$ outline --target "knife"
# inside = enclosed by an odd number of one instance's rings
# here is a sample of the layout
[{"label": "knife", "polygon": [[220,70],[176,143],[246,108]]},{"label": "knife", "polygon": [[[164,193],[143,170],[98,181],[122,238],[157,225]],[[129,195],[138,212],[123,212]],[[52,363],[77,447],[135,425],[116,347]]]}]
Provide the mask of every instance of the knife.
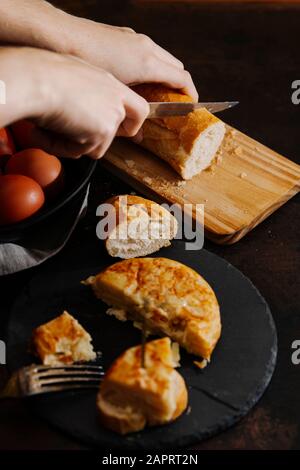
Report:
[{"label": "knife", "polygon": [[183,116],[197,109],[202,108],[206,108],[210,112],[214,114],[223,110],[231,108],[239,103],[238,101],[227,101],[225,102],[203,102],[199,103],[187,102],[155,102],[149,103],[150,107],[150,112],[147,118],[161,118],[169,116]]}]

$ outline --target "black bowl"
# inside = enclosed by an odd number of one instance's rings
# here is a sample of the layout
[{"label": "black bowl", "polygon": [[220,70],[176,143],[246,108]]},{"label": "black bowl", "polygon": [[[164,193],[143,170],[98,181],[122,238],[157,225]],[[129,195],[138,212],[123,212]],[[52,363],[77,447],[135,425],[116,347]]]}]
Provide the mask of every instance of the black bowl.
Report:
[{"label": "black bowl", "polygon": [[32,216],[18,223],[8,225],[0,226],[0,243],[5,243],[16,242],[29,235],[32,229],[38,230],[40,224],[51,223],[49,220],[65,211],[76,202],[76,200],[82,199],[83,194],[86,190],[91,177],[96,166],[97,162],[86,157],[75,160],[69,159],[64,159],[63,164],[65,176],[65,189],[54,202],[45,205],[42,209]]}]

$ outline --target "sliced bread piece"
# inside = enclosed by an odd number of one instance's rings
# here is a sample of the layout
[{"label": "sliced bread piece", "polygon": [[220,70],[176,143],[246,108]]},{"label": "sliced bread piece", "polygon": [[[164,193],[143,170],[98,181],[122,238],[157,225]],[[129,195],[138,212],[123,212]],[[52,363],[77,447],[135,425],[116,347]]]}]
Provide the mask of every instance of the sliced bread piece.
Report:
[{"label": "sliced bread piece", "polygon": [[145,198],[131,195],[123,195],[111,198],[105,203],[111,206],[109,210],[111,217],[111,229],[108,231],[106,241],[106,249],[111,256],[125,259],[147,255],[155,252],[162,248],[170,245],[170,240],[176,236],[178,225],[176,218],[167,210],[158,204]]}]

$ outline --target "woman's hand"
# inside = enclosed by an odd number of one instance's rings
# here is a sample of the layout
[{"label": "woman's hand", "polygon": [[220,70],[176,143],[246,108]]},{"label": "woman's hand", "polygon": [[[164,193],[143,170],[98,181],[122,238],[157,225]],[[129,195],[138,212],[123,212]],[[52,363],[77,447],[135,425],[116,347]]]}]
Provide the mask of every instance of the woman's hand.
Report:
[{"label": "woman's hand", "polygon": [[72,16],[54,7],[47,2],[40,0],[0,0],[0,43],[3,42],[36,47],[66,54],[74,55],[93,65],[106,69],[122,82],[128,85],[147,82],[160,82],[174,88],[183,89],[197,101],[198,96],[190,74],[184,70],[183,64],[172,55],[156,44],[148,37],[142,34],[138,34],[129,28],[115,27]]},{"label": "woman's hand", "polygon": [[138,34],[129,28],[116,27],[94,22],[86,19],[71,17],[73,25],[72,32],[70,35],[70,52],[75,55],[82,58],[86,61],[108,70],[121,81],[129,85],[148,82],[158,82],[174,88],[182,89],[193,97],[196,102],[199,98],[190,74],[184,69],[184,65],[172,55],[154,42],[148,37],[142,34]]},{"label": "woman's hand", "polygon": [[[4,107],[0,122],[0,127],[22,118],[32,118],[38,127],[33,137],[36,145],[55,155],[75,158],[85,154],[93,158],[100,158],[107,150],[116,134],[129,137],[135,136],[142,125],[149,112],[149,106],[146,101],[123,84],[108,72],[72,57],[41,50],[28,48],[4,48],[0,53],[0,76],[7,84],[7,103]],[[5,109],[8,116],[5,123]]]}]

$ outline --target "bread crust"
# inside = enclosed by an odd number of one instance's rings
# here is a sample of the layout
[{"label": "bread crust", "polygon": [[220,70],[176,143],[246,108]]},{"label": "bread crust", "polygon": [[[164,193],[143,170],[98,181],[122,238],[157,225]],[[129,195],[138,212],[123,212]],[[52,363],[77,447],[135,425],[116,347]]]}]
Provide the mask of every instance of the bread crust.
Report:
[{"label": "bread crust", "polygon": [[[116,224],[112,224],[110,229],[107,234],[108,239],[112,231],[117,226],[124,222],[128,222],[130,219],[130,214],[127,209],[133,206],[137,206],[139,205],[143,207],[149,215],[153,214],[152,215],[159,220],[160,219],[173,217],[172,214],[163,207],[155,202],[139,196],[133,195],[120,195],[116,196],[113,196],[104,202],[112,206],[114,211],[113,213],[116,214]],[[126,205],[122,204],[122,198],[126,198]],[[176,221],[172,224],[177,227]]]},{"label": "bread crust", "polygon": [[[117,256],[123,258],[131,258],[137,256],[144,256],[158,250],[163,246],[170,246],[170,240],[176,236],[178,225],[176,218],[170,212],[160,205],[150,200],[134,195],[121,195],[109,198],[106,202],[108,209],[108,215],[110,222],[106,235],[105,243],[106,249],[111,256]],[[157,242],[151,244],[140,250],[135,250],[131,253],[121,255],[120,250],[115,254],[114,249],[116,246],[116,234],[121,228],[127,224],[127,229],[130,222],[142,222],[147,223],[147,219],[150,222],[165,223],[169,228],[169,233],[166,239],[160,237],[151,239],[152,241]],[[147,217],[143,221],[143,216]],[[138,241],[138,233],[137,238]]]},{"label": "bread crust", "polygon": [[[194,175],[189,176],[187,169],[187,164],[198,140],[202,133],[213,125],[221,122],[218,118],[203,108],[195,111],[185,116],[181,116],[151,119],[146,120],[143,126],[143,138],[141,145],[154,153],[169,163],[184,179],[188,179]],[[161,85],[149,84],[142,84],[132,88],[149,102],[193,102],[192,98],[179,90],[175,91]],[[215,156],[212,155],[210,164]]]}]

